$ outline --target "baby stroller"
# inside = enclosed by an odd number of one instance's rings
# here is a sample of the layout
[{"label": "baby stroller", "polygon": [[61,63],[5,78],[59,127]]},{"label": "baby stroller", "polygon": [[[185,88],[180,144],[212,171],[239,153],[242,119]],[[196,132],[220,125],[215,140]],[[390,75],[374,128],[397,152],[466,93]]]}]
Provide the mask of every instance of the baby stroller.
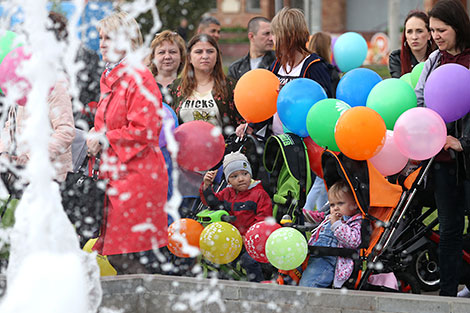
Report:
[{"label": "baby stroller", "polygon": [[407,270],[406,258],[402,253],[398,254],[393,248],[401,224],[417,191],[417,185],[412,182],[422,180],[428,171],[429,166],[419,168],[410,175],[408,183],[410,189],[389,182],[367,161],[357,161],[347,158],[344,154],[337,155],[326,149],[321,157],[325,183],[329,189],[339,179],[345,180],[350,186],[363,217],[362,230],[362,241],[358,250],[339,248],[324,248],[310,247],[310,255],[329,255],[349,257],[355,261],[355,270],[344,286],[351,289],[391,291],[391,286],[377,284],[378,274],[394,274],[398,281],[398,287],[400,291],[410,291],[414,293],[420,293],[420,286],[416,279]]},{"label": "baby stroller", "polygon": [[[274,135],[268,138],[265,146],[264,153],[259,141],[255,138],[251,136],[245,136],[243,140],[239,140],[235,137],[229,137],[227,140],[226,154],[235,151],[239,151],[245,154],[249,160],[252,166],[253,178],[261,180],[264,188],[273,200],[273,214],[277,221],[279,222],[283,216],[287,214],[291,216],[296,224],[303,224],[301,209],[305,205],[306,196],[312,184],[311,173],[305,146],[301,138],[294,134],[288,133],[289,134]],[[199,208],[195,217],[202,223],[206,221],[210,222],[215,218],[220,215],[220,211],[211,211],[208,209],[202,210]],[[262,265],[266,280],[271,278],[274,268],[269,265]],[[225,179],[220,183],[218,191],[226,186]],[[261,164],[261,154],[263,157],[264,168]],[[238,280],[241,275],[236,275]]]}]

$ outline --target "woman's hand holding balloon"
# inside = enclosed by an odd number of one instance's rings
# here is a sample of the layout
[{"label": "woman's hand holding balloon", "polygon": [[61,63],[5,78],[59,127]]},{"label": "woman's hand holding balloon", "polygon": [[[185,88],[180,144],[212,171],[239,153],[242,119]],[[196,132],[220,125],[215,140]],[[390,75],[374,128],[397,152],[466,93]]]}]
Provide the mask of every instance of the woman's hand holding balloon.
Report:
[{"label": "woman's hand holding balloon", "polygon": [[448,135],[446,138],[446,142],[444,146],[444,150],[452,149],[453,150],[457,152],[459,152],[463,151],[463,148],[459,140],[456,138],[452,136]]}]

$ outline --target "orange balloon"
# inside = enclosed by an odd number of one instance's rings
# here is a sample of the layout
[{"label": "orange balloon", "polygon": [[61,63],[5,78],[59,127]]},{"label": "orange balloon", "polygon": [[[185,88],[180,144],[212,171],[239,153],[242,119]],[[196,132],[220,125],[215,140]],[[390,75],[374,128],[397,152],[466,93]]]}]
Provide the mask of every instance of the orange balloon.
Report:
[{"label": "orange balloon", "polygon": [[277,110],[277,103],[278,91],[280,83],[275,74],[265,69],[254,69],[244,74],[238,81],[234,90],[234,99],[237,110],[246,121],[255,123],[265,121],[274,115]]},{"label": "orange balloon", "polygon": [[335,130],[335,136],[336,142],[340,150],[349,158],[357,160],[366,160],[372,157],[378,153],[385,143],[386,127],[385,123],[381,116],[374,110],[363,106],[357,106],[345,111],[338,120]]},{"label": "orange balloon", "polygon": [[183,244],[185,238],[187,242],[187,245],[192,246],[191,248],[197,248],[199,251],[199,243],[200,235],[203,230],[203,226],[198,222],[192,219],[187,218],[183,218],[172,223],[168,228],[168,240],[169,238],[168,248],[173,254],[179,257],[194,257],[198,253],[187,253],[187,249],[183,249]]}]

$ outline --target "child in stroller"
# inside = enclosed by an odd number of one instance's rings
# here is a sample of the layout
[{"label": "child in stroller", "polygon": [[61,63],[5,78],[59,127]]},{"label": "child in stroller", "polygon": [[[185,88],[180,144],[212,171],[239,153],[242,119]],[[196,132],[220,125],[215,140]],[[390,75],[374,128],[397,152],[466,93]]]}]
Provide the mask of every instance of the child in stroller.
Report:
[{"label": "child in stroller", "polygon": [[[216,193],[210,188],[216,175],[216,171],[210,171],[205,174],[200,190],[201,201],[212,208],[226,210],[231,215],[235,216],[234,226],[239,230],[243,237],[250,226],[260,221],[264,221],[266,217],[272,216],[272,209],[271,200],[269,196],[263,188],[260,181],[251,181],[252,173],[251,166],[245,155],[239,152],[235,152],[226,155],[224,159],[223,166],[224,174],[229,184],[226,188]],[[240,259],[242,267],[247,271],[249,281],[259,282],[265,279],[262,270],[261,265],[253,259],[249,255],[246,251],[242,251]]]},{"label": "child in stroller", "polygon": [[[361,228],[362,216],[359,211],[350,188],[345,181],[341,180],[334,184],[328,191],[328,198],[330,206],[330,212],[313,232],[309,241],[309,245],[315,246],[336,247],[344,247],[354,249],[358,248],[361,242]],[[328,287],[333,283],[334,288],[341,288],[343,284],[350,276],[354,267],[353,260],[349,258],[330,256],[315,256],[311,255],[307,266],[298,285],[312,287]]]}]

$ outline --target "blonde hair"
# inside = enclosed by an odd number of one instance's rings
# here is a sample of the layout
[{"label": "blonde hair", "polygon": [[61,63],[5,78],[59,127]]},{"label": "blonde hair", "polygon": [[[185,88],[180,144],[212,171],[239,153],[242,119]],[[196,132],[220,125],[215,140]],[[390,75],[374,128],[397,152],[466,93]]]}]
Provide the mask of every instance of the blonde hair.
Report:
[{"label": "blonde hair", "polygon": [[285,7],[278,12],[272,20],[271,25],[273,33],[275,37],[276,56],[283,67],[287,65],[294,67],[295,59],[295,52],[298,51],[306,56],[310,54],[306,47],[309,37],[309,33],[304,14],[298,9]]},{"label": "blonde hair", "polygon": [[354,196],[352,191],[349,185],[343,180],[339,180],[330,187],[328,191],[328,197],[331,197],[337,199],[341,199],[345,197],[345,196],[349,197],[353,200],[354,200]]},{"label": "blonde hair", "polygon": [[331,37],[328,33],[324,32],[318,32],[313,35],[312,36],[309,43],[308,48],[310,51],[316,53],[326,61],[324,62],[330,63],[331,55]]},{"label": "blonde hair", "polygon": [[178,33],[168,30],[166,30],[157,34],[151,43],[150,47],[151,51],[148,62],[148,67],[154,76],[158,76],[158,69],[153,61],[155,56],[155,52],[156,48],[162,44],[163,42],[167,41],[172,44],[176,44],[180,53],[181,62],[177,70],[178,75],[181,71],[185,63],[186,55],[186,45],[182,37]]},{"label": "blonde hair", "polygon": [[106,17],[99,21],[97,27],[98,31],[103,31],[107,34],[114,33],[120,34],[124,34],[125,38],[130,40],[130,50],[134,51],[140,48],[143,44],[143,40],[139,25],[138,24],[135,19],[125,12],[121,11]]}]

